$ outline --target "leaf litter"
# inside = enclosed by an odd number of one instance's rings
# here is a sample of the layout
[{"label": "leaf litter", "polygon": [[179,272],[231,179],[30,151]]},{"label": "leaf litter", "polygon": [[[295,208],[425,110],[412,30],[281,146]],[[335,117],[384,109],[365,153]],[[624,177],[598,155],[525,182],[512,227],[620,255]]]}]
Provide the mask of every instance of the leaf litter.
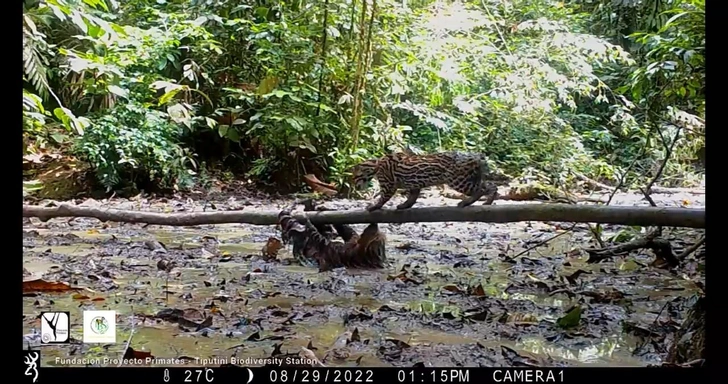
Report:
[{"label": "leaf litter", "polygon": [[[388,237],[389,268],[379,271],[334,271],[323,273],[291,263],[290,250],[282,245],[275,226],[221,225],[181,229],[131,224],[102,224],[92,219],[81,218],[40,223],[32,220],[24,225],[24,343],[39,343],[39,311],[70,310],[73,323],[85,309],[116,309],[118,338],[130,338],[128,348],[122,343],[105,347],[102,353],[113,356],[177,358],[193,366],[207,359],[250,358],[262,363],[304,357],[317,366],[433,366],[644,365],[660,362],[694,295],[702,283],[699,267],[682,272],[683,279],[657,270],[649,253],[636,253],[591,264],[582,248],[589,248],[589,231],[576,225],[566,235],[553,236],[557,229],[545,223],[488,224],[484,223],[427,223],[381,224]],[[190,200],[141,199],[104,201],[115,208],[190,211],[203,205]],[[87,344],[49,347],[44,359],[74,355],[92,356],[100,354]],[[273,202],[251,197],[245,203],[258,209],[277,210],[291,202]],[[340,200],[326,204],[336,209],[360,209],[361,202]],[[222,197],[210,209],[233,209],[234,198]],[[81,339],[81,329],[71,329],[72,340]],[[619,228],[605,226],[605,232]],[[442,204],[439,198],[428,203]]]}]

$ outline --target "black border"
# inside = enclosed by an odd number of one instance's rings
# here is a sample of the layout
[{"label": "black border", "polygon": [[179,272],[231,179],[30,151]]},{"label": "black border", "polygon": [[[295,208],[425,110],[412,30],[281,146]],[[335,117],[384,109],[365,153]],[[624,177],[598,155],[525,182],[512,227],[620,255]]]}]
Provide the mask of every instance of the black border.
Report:
[{"label": "black border", "polygon": [[[707,378],[707,371],[703,369],[693,369],[681,368],[675,369],[665,368],[563,368],[569,375],[565,381],[594,379],[594,377],[607,378],[621,378],[633,380],[638,380],[643,376],[644,380],[656,380],[672,378],[678,379],[682,376],[686,379],[691,378],[696,379]],[[126,377],[135,377],[140,374],[152,379],[156,371],[158,375],[158,368],[47,368],[43,367],[41,371],[41,375],[51,370],[54,380],[72,375],[74,381],[80,381],[92,380],[96,382],[100,379],[114,377],[118,379]],[[707,316],[707,332],[711,337],[712,342],[707,342],[706,355],[718,357],[720,354],[718,348],[726,344],[726,336],[722,331],[720,323],[725,320],[720,318],[716,311],[709,310]],[[710,38],[706,37],[706,47],[711,46],[712,36],[715,36],[715,41],[720,41],[718,35],[721,31],[721,17],[724,13],[719,13],[719,4],[725,7],[725,3],[717,1],[711,3],[709,8],[716,11],[707,15],[706,28],[714,30],[715,35],[706,31],[706,35],[711,34]],[[22,116],[17,127],[13,129],[11,124],[6,125],[9,129],[5,130],[4,135],[17,137],[17,145],[18,155],[12,155],[12,149],[0,151],[7,159],[4,163],[11,169],[14,162],[22,158],[22,149],[21,145],[22,139]],[[725,86],[718,87],[717,83],[725,76],[725,72],[718,69],[712,70],[706,55],[706,73],[711,73],[707,77],[713,79],[716,85],[710,87],[706,86],[706,98],[717,100],[721,93],[725,92]],[[706,297],[709,307],[719,307],[718,296],[725,297],[718,292],[724,288],[717,282],[713,288],[712,280],[713,272],[706,270],[706,286],[715,289],[715,293]],[[19,271],[20,267],[12,267],[11,263],[18,262],[22,268],[23,262],[22,233],[23,229],[22,218],[22,207],[17,207],[21,218],[19,232],[21,241],[19,241],[20,255],[14,255],[10,253],[8,262],[10,272]],[[6,292],[14,290],[20,291],[16,297],[22,314],[22,284],[13,283],[11,279],[3,279],[3,284],[13,285],[15,287],[7,287]],[[22,74],[22,17],[19,18],[15,33],[18,33],[20,46],[16,53],[19,57],[17,63]],[[716,152],[709,152],[707,144],[708,135],[706,130],[706,172],[707,174],[707,163],[714,161],[718,164],[720,160],[718,153],[720,146],[715,144]],[[715,279],[719,279],[718,271],[725,271],[726,267],[720,267],[719,263],[726,264],[725,258],[718,258],[717,254],[710,262],[710,270],[715,269]],[[715,222],[705,226],[708,233],[707,227],[720,225],[719,216],[710,215],[706,213],[706,223]],[[716,125],[716,131],[712,131],[711,136],[718,140],[720,133],[724,132],[724,127]],[[222,375],[226,372],[237,372],[240,370],[233,368],[212,368]],[[381,373],[382,377],[390,375],[392,380],[396,380],[396,368],[390,368],[386,371],[395,373]],[[23,375],[23,371],[18,368],[17,373],[22,381],[29,382],[28,378]],[[493,371],[482,368],[476,371],[479,376]],[[22,164],[17,169],[19,180],[23,180]],[[706,183],[706,211],[707,209],[708,191],[711,184]],[[22,77],[20,76],[15,80],[19,82],[18,87],[22,89]],[[22,16],[23,8],[22,2],[18,2],[19,12]],[[709,368],[713,365],[708,358],[704,367]],[[19,322],[20,335],[23,335],[23,324]],[[9,41],[13,31],[5,31]],[[6,80],[8,85],[13,81],[11,74]],[[716,113],[715,117],[716,121],[722,118],[722,114]],[[10,237],[11,231],[5,231],[2,235]],[[7,49],[6,54],[12,57],[12,49]],[[12,22],[2,24],[13,29]],[[373,368],[377,373],[385,371],[380,368]],[[15,240],[9,238],[6,244],[12,244]],[[12,119],[13,113],[9,112],[8,122]],[[238,372],[236,382],[242,382]],[[18,99],[20,108],[22,108],[22,101]],[[22,197],[22,189],[18,188],[19,193]],[[484,382],[492,379],[483,377]],[[12,62],[12,58],[8,57],[8,61]],[[722,64],[716,64],[717,69]],[[21,355],[17,360],[22,361]],[[707,160],[712,157],[716,160]],[[24,344],[23,349],[28,348]],[[710,97],[709,94],[716,94]],[[6,104],[11,105],[12,101]],[[12,204],[12,197],[9,202]],[[7,92],[12,94],[12,90]],[[140,372],[137,370],[145,370]]]},{"label": "black border", "polygon": [[[226,383],[246,384],[271,383],[289,384],[293,383],[322,384],[377,383],[381,381],[396,384],[445,384],[526,382],[541,383],[580,383],[589,382],[595,379],[641,381],[665,380],[706,381],[709,374],[705,368],[554,368],[521,367],[517,368],[380,368],[328,368],[258,367],[254,368],[210,367],[164,368],[47,368],[40,368],[37,383],[52,382],[92,382],[97,383],[101,380],[110,380],[116,382],[142,381],[146,383]],[[23,382],[31,382],[31,377],[25,377]]]}]

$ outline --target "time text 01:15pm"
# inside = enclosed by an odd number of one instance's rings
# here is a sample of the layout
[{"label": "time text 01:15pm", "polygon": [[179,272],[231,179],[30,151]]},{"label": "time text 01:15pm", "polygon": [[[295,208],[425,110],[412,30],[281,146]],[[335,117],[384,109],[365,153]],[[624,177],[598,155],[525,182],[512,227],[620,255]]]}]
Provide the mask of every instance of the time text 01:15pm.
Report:
[{"label": "time text 01:15pm", "polygon": [[403,369],[397,372],[398,383],[468,383],[472,379],[479,382],[483,381],[497,383],[552,383],[563,382],[564,376],[563,370],[557,369],[531,369],[513,368],[509,369],[491,368],[481,368],[479,369]]}]

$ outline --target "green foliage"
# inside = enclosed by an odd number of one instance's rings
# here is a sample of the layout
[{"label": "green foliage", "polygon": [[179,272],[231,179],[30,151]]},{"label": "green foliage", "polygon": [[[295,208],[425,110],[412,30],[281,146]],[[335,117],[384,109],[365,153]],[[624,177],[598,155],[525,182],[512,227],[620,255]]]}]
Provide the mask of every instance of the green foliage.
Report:
[{"label": "green foliage", "polygon": [[[548,184],[566,186],[577,172],[595,179],[616,179],[637,160],[632,174],[651,174],[675,137],[677,154],[667,166],[667,178],[678,182],[687,178],[704,143],[704,0],[576,1],[537,0],[440,2],[380,0],[362,9],[363,0],[335,0],[313,2],[268,0],[251,2],[134,0],[116,3],[99,0],[45,0],[26,4],[24,19],[24,132],[34,139],[57,134],[56,127],[73,136],[77,153],[93,167],[101,184],[112,189],[143,174],[168,186],[186,183],[194,152],[237,159],[248,177],[269,182],[289,181],[299,188],[299,176],[321,168],[329,180],[346,187],[348,169],[359,161],[394,150],[435,151],[458,149],[484,152],[508,173]],[[357,78],[357,57],[367,53],[362,78]],[[354,129],[352,116],[361,118]]]},{"label": "green foliage", "polygon": [[23,196],[26,196],[33,192],[43,189],[43,184],[36,180],[32,180],[30,181],[24,181],[23,184]]},{"label": "green foliage", "polygon": [[121,104],[94,120],[93,124],[77,142],[77,152],[92,165],[100,182],[109,189],[119,184],[125,179],[134,181],[134,175],[141,174],[157,180],[162,187],[173,188],[175,181],[188,182],[188,166],[196,164],[188,152],[177,144],[182,130],[176,124],[170,123],[167,115],[161,112],[150,110],[139,104],[129,104]]}]

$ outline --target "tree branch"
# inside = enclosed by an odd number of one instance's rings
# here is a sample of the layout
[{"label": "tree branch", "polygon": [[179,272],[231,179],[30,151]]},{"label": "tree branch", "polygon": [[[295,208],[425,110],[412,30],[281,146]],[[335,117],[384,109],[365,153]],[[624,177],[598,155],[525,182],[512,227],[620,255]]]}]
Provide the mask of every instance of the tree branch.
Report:
[{"label": "tree branch", "polygon": [[[619,207],[560,204],[516,204],[499,206],[442,207],[414,208],[404,210],[381,210],[369,213],[364,210],[321,212],[308,215],[311,221],[316,224],[398,223],[417,222],[483,222],[500,223],[530,221],[554,221],[578,223],[595,222],[624,225],[643,226],[665,226],[699,228],[705,228],[705,210],[667,207]],[[278,212],[241,211],[178,213],[167,214],[154,212],[132,211],[61,204],[55,207],[23,206],[23,217],[36,217],[43,221],[60,217],[89,217],[107,221],[175,226],[190,226],[210,224],[239,223],[258,225],[276,225]],[[302,215],[294,215],[299,221],[306,218]]]}]

